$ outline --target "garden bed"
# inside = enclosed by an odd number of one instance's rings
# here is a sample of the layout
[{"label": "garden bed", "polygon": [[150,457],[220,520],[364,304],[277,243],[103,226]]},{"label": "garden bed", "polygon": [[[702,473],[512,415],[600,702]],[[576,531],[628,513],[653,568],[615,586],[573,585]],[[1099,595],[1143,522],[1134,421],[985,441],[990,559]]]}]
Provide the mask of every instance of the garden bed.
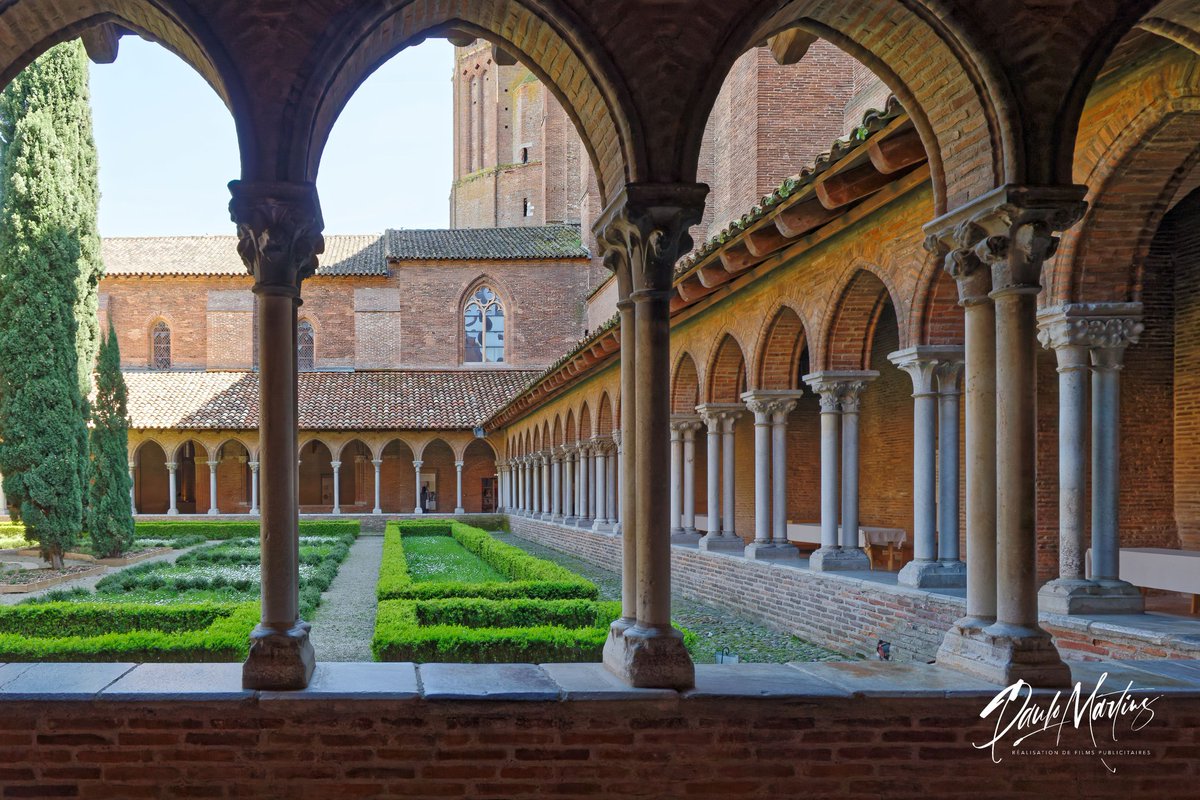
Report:
[{"label": "garden bed", "polygon": [[0,578],[0,594],[21,593],[29,593],[56,586],[66,582],[101,574],[107,570],[102,566],[77,565],[60,569],[27,569],[5,572]]},{"label": "garden bed", "polygon": [[599,662],[610,624],[620,615],[620,603],[597,601],[597,587],[571,571],[499,541],[481,529],[459,522],[390,522],[385,529],[384,554],[377,591],[379,603],[371,651],[379,661],[500,663],[517,662]]}]

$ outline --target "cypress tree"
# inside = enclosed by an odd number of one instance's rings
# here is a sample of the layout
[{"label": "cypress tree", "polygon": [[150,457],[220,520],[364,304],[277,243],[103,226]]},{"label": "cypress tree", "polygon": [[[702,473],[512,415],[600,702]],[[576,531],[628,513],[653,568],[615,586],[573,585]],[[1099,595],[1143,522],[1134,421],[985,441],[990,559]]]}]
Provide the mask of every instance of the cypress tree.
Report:
[{"label": "cypress tree", "polygon": [[76,203],[70,160],[62,158],[63,145],[46,110],[30,109],[14,122],[0,162],[0,433],[0,469],[4,476],[4,489],[15,516],[26,524],[26,536],[39,543],[43,557],[60,568],[64,551],[74,542],[81,528],[83,498],[79,451],[80,436],[86,441],[82,396],[77,378],[75,309],[80,245],[72,208]]},{"label": "cypress tree", "polygon": [[87,526],[96,556],[115,557],[126,551],[134,541],[134,525],[130,497],[132,484],[127,467],[128,439],[127,389],[120,367],[119,347],[114,327],[110,318],[107,336],[101,340],[95,374],[96,393],[91,412],[93,424],[91,432],[91,478],[88,489]]}]

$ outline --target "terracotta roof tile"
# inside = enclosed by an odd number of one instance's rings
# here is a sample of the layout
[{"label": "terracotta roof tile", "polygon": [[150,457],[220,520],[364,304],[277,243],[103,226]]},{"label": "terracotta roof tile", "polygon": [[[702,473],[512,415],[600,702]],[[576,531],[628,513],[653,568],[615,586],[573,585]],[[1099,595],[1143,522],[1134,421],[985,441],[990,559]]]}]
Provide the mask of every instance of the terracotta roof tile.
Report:
[{"label": "terracotta roof tile", "polygon": [[[244,276],[247,271],[237,252],[237,236],[108,237],[102,240],[102,256],[108,276],[170,275],[189,276],[219,275]],[[362,235],[325,235],[325,251],[319,258],[318,275],[388,275],[383,236],[378,234]]]},{"label": "terracotta roof tile", "polygon": [[[300,425],[301,429],[344,430],[396,429],[403,430],[472,428],[484,420],[521,390],[536,372],[520,370],[441,371],[302,372],[299,379]],[[191,429],[256,429],[258,413],[258,373],[239,372],[125,371],[129,393],[129,410],[132,428]]]}]

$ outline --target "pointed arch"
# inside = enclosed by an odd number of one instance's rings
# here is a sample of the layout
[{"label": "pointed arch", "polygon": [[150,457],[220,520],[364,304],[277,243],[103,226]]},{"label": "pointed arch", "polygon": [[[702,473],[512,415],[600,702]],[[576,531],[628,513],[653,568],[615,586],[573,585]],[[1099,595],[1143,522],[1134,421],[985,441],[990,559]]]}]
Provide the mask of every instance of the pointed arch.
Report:
[{"label": "pointed arch", "polygon": [[672,414],[694,414],[696,407],[700,403],[699,388],[699,378],[695,361],[690,353],[683,352],[677,361],[673,374],[670,405]]},{"label": "pointed arch", "polygon": [[596,425],[596,435],[602,437],[607,437],[611,435],[614,426],[613,405],[608,392],[604,391],[601,396],[598,406]]},{"label": "pointed arch", "polygon": [[591,438],[594,432],[593,428],[591,412],[587,401],[584,401],[580,409],[578,425],[578,440],[583,441]]},{"label": "pointed arch", "polygon": [[578,440],[575,419],[575,414],[574,409],[568,409],[564,426],[564,443],[569,444],[573,444]]},{"label": "pointed arch", "polygon": [[807,371],[811,357],[808,351],[807,327],[798,312],[788,304],[781,304],[769,318],[760,335],[754,371],[756,388],[767,389],[801,389],[801,376]]},{"label": "pointed arch", "polygon": [[824,361],[826,368],[836,370],[867,370],[871,361],[871,348],[876,326],[885,307],[890,306],[895,309],[895,303],[889,288],[876,273],[867,269],[859,268],[853,272],[838,295],[824,339],[826,350]]},{"label": "pointed arch", "polygon": [[707,384],[705,394],[706,403],[738,403],[742,393],[748,389],[746,362],[741,344],[731,333],[726,333],[720,340],[710,359],[707,373]]},{"label": "pointed arch", "polygon": [[459,301],[459,362],[463,364],[501,364],[510,362],[509,346],[512,302],[498,284],[485,275],[474,280],[462,294]]},{"label": "pointed arch", "polygon": [[556,448],[564,444],[562,424],[562,419],[560,414],[556,413],[555,415],[552,438],[552,445]]}]

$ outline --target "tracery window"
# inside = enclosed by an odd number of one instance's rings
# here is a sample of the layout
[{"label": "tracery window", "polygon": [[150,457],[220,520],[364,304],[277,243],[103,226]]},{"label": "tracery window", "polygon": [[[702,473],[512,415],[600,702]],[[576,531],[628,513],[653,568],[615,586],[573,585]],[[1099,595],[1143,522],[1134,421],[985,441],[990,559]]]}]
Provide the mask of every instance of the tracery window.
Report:
[{"label": "tracery window", "polygon": [[151,368],[161,370],[171,369],[171,333],[169,327],[165,322],[160,320],[154,324],[152,329]]},{"label": "tracery window", "polygon": [[464,363],[504,363],[504,331],[505,325],[503,305],[498,296],[488,286],[480,286],[466,303],[464,314]]},{"label": "tracery window", "polygon": [[315,336],[312,324],[308,320],[303,320],[298,323],[297,330],[298,354],[298,370],[303,371],[313,371],[315,360]]}]

